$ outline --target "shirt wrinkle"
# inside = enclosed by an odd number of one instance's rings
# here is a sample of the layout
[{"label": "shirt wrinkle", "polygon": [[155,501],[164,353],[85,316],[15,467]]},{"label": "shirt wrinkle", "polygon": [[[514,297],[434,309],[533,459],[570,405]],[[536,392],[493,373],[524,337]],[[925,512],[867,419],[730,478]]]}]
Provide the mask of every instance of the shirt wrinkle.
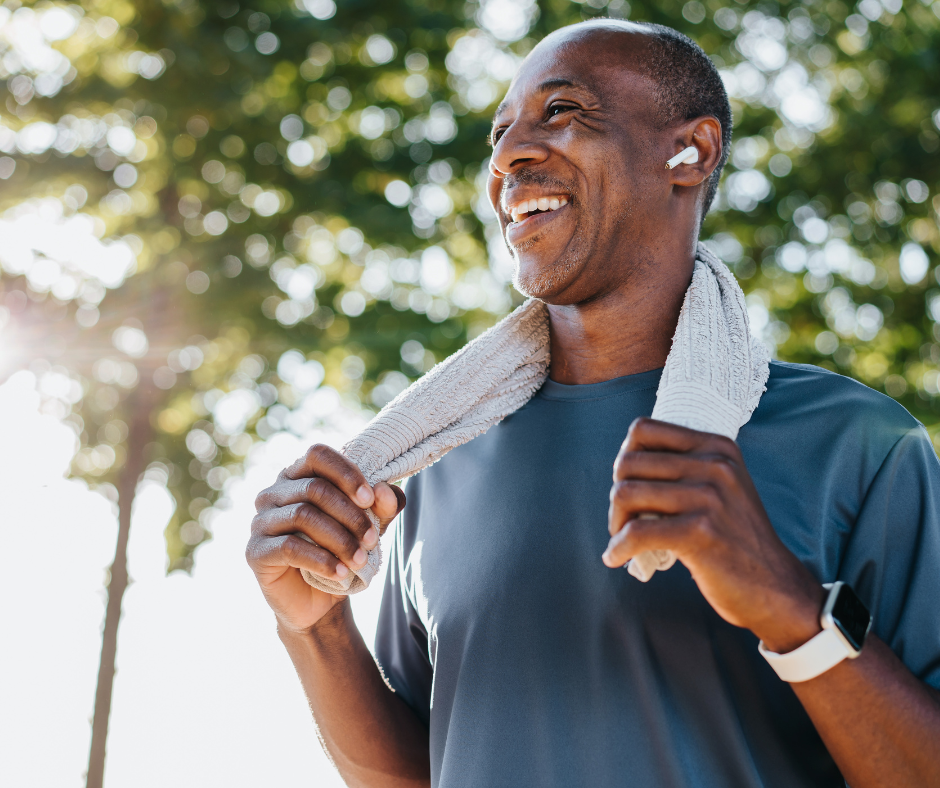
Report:
[{"label": "shirt wrinkle", "polygon": [[[541,391],[497,428],[459,448],[408,482],[408,505],[399,519],[376,638],[376,657],[398,691],[429,727],[432,788],[608,786],[622,784],[684,788],[844,788],[844,781],[796,696],[758,654],[754,634],[728,624],[710,608],[681,563],[641,584],[622,570],[597,570],[608,538],[606,525],[611,466],[632,420],[652,412],[657,386],[626,377],[600,384],[609,390],[587,398],[556,397]],[[822,581],[837,577],[853,585],[875,614],[875,630],[918,678],[940,687],[940,635],[935,624],[940,602],[940,467],[923,427],[894,401],[842,376],[810,366],[772,363],[766,394],[738,437],[742,455],[780,540]],[[433,641],[419,611],[433,624]]]}]

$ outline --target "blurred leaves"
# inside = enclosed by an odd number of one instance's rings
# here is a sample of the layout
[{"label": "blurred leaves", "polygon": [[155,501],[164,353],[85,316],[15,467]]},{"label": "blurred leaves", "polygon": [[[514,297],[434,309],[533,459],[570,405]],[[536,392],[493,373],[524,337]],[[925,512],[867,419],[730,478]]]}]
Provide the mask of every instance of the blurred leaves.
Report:
[{"label": "blurred leaves", "polygon": [[215,508],[256,443],[286,429],[298,433],[362,407],[375,409],[511,307],[510,264],[482,192],[490,115],[518,64],[540,36],[564,24],[605,14],[668,24],[694,36],[722,69],[736,115],[732,158],[703,235],[735,270],[747,292],[753,324],[781,358],[816,363],[854,377],[899,399],[935,433],[940,359],[940,286],[936,277],[940,172],[940,0],[777,3],[544,1],[304,2],[42,2],[0,5],[0,158],[1,376],[28,367],[50,411],[73,425],[80,445],[72,470],[110,495],[127,453],[128,394],[143,385],[154,389],[147,476],[167,484],[178,503],[167,537],[171,568],[190,568],[193,548],[210,535]]}]

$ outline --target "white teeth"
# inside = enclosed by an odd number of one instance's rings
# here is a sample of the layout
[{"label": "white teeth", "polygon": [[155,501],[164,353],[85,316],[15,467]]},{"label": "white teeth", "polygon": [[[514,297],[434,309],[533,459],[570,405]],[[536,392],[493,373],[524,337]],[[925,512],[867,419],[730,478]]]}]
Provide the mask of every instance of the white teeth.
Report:
[{"label": "white teeth", "polygon": [[552,197],[535,198],[520,202],[517,206],[507,210],[513,222],[517,222],[525,219],[527,215],[537,210],[542,212],[549,211],[553,211],[568,204],[568,198],[565,196],[556,196]]}]

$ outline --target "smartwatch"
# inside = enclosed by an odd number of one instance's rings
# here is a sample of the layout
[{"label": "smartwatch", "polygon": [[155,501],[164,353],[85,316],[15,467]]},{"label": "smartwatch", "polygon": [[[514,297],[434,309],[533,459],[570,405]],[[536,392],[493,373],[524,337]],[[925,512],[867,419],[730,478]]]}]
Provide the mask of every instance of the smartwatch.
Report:
[{"label": "smartwatch", "polygon": [[822,631],[800,647],[785,654],[777,654],[764,648],[763,642],[759,643],[758,649],[783,681],[794,683],[808,681],[829,670],[846,658],[854,659],[859,656],[872,623],[872,615],[850,586],[842,581],[823,585],[829,592],[820,617]]}]

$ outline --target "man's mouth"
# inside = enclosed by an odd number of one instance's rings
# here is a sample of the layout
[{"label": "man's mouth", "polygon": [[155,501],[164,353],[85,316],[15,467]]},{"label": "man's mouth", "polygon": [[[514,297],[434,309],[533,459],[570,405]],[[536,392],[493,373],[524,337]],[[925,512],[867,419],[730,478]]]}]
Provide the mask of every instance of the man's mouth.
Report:
[{"label": "man's mouth", "polygon": [[523,221],[527,218],[543,213],[555,211],[569,203],[568,195],[561,194],[521,200],[505,209],[514,224]]}]

